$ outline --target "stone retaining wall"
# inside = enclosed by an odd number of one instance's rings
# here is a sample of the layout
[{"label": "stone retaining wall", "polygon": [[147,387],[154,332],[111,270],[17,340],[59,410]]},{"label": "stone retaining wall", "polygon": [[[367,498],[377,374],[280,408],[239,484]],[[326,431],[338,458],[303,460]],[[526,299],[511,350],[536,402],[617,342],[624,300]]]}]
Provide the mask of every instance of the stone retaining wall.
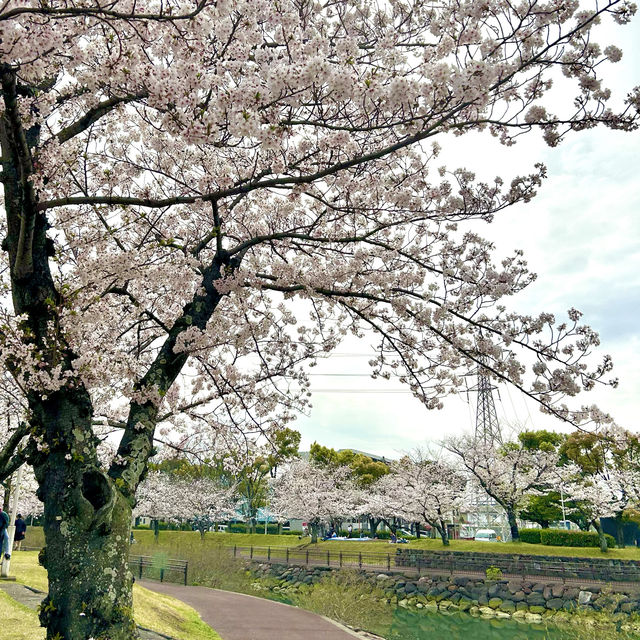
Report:
[{"label": "stone retaining wall", "polygon": [[631,582],[640,581],[640,564],[636,561],[611,558],[578,558],[566,556],[546,556],[538,555],[426,550],[422,549],[403,548],[396,550],[395,562],[396,566],[417,567],[428,569],[484,573],[488,567],[498,567],[506,574],[547,576],[588,581],[592,580],[608,582],[619,581]]},{"label": "stone retaining wall", "polygon": [[[382,591],[388,603],[408,608],[433,610],[466,611],[473,615],[503,618],[523,618],[531,622],[537,622],[554,617],[567,619],[572,613],[578,611],[604,612],[624,618],[640,610],[640,593],[592,586],[570,586],[559,583],[550,584],[524,580],[488,580],[457,576],[453,577],[432,575],[418,578],[412,574],[357,572],[360,576]],[[256,578],[269,578],[269,588],[285,593],[297,591],[318,582],[331,571],[339,571],[328,567],[304,567],[254,563],[250,566]]]}]

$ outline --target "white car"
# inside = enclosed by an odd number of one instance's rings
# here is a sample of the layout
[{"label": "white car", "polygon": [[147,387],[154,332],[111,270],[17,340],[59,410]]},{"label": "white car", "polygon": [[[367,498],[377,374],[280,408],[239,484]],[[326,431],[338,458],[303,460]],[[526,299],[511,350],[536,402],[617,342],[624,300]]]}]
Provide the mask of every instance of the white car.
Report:
[{"label": "white car", "polygon": [[479,529],[476,533],[474,537],[474,541],[494,542],[498,541],[497,535],[495,531],[491,529]]}]

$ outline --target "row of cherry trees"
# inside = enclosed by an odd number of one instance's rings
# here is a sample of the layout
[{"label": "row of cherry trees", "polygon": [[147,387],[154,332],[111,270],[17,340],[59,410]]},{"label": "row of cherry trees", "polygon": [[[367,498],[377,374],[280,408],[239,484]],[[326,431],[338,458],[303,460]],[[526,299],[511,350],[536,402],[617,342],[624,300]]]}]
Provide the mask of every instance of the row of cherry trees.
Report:
[{"label": "row of cherry trees", "polygon": [[[533,316],[506,310],[504,301],[534,281],[519,250],[503,260],[470,223],[491,220],[505,208],[531,201],[547,173],[540,163],[522,175],[477,177],[465,166],[444,167],[439,151],[455,136],[484,132],[507,146],[535,131],[553,148],[570,134],[599,125],[628,132],[637,128],[640,91],[632,89],[625,100],[608,90],[605,70],[623,55],[612,43],[597,44],[597,25],[604,20],[627,24],[637,7],[628,0],[584,0],[513,3],[504,1],[343,0],[324,3],[313,0],[111,0],[10,0],[0,6],[0,134],[3,208],[0,283],[0,361],[17,417],[6,438],[0,438],[0,481],[26,461],[33,467],[43,503],[49,590],[39,616],[49,639],[136,638],[127,542],[137,492],[160,440],[182,444],[196,431],[214,435],[227,427],[270,436],[308,405],[308,365],[334,349],[346,333],[374,335],[373,374],[398,377],[427,408],[440,407],[444,396],[462,386],[463,375],[480,363],[554,414],[577,423],[593,415],[563,401],[600,383],[610,384],[611,359],[591,357],[600,339],[572,310],[566,324],[543,312]],[[101,424],[117,430],[117,454],[106,463],[97,456]]]},{"label": "row of cherry trees", "polygon": [[314,540],[321,522],[328,522],[337,527],[344,518],[367,516],[373,534],[381,521],[395,531],[400,521],[427,525],[438,533],[445,545],[449,543],[447,525],[464,513],[474,510],[474,497],[479,489],[489,496],[505,511],[513,540],[519,540],[518,519],[525,514],[531,500],[541,496],[559,504],[561,491],[565,514],[584,529],[595,528],[600,536],[601,550],[606,551],[607,545],[600,521],[602,517],[613,517],[622,522],[623,515],[640,504],[639,436],[610,425],[595,435],[579,431],[567,437],[547,432],[524,432],[516,441],[503,444],[491,443],[468,436],[447,440],[446,449],[455,455],[452,461],[430,459],[424,452],[417,451],[391,463],[386,473],[364,484],[351,467],[318,461],[297,460],[274,482],[270,509],[284,518],[300,518],[309,521]]},{"label": "row of cherry trees", "polygon": [[431,461],[419,453],[391,463],[388,472],[366,486],[362,485],[348,466],[325,466],[304,460],[299,460],[290,465],[282,475],[274,481],[270,508],[282,518],[299,518],[309,522],[313,542],[317,539],[319,527],[322,522],[330,522],[336,529],[345,518],[366,517],[375,524],[371,531],[373,536],[378,523],[382,521],[395,532],[401,521],[424,524],[434,528],[440,535],[444,544],[448,544],[447,523],[463,506],[467,479],[450,465],[440,461]]}]

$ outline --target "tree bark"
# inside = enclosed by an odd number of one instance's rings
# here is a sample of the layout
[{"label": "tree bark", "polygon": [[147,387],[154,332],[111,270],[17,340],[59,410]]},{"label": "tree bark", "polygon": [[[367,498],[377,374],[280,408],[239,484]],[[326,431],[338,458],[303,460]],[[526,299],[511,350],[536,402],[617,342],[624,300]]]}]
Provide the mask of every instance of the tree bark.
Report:
[{"label": "tree bark", "polygon": [[604,532],[602,528],[600,519],[598,517],[593,524],[597,531],[599,538],[600,544],[600,548],[601,552],[606,553],[608,549],[607,541]]},{"label": "tree bark", "polygon": [[512,541],[517,542],[520,540],[519,531],[516,519],[516,512],[510,509],[507,509],[507,516],[511,534]]},{"label": "tree bark", "polygon": [[318,524],[313,522],[310,523],[311,535],[311,543],[313,544],[317,543],[318,539]]},{"label": "tree bark", "polygon": [[447,528],[445,523],[441,522],[437,523],[433,523],[440,536],[444,546],[449,546],[450,543],[449,540]]},{"label": "tree bark", "polygon": [[48,573],[49,591],[41,606],[40,621],[47,629],[47,640],[85,640],[90,639],[129,640],[137,637],[132,605],[132,577],[128,564],[132,504],[99,466],[95,453],[95,443],[91,434],[91,407],[87,392],[64,390],[54,393],[44,402],[32,403],[33,421],[37,430],[49,434],[47,441],[52,442],[51,433],[58,434],[57,445],[36,455],[32,461],[39,485],[39,496],[44,502],[43,525],[46,545],[41,554],[41,561]]},{"label": "tree bark", "polygon": [[623,512],[617,513],[615,518],[616,526],[616,543],[619,548],[625,548],[626,544],[625,545],[624,529]]},{"label": "tree bark", "polygon": [[5,484],[4,497],[3,496],[2,510],[9,514],[10,510],[10,500],[11,492],[12,478],[7,478],[4,484]]}]

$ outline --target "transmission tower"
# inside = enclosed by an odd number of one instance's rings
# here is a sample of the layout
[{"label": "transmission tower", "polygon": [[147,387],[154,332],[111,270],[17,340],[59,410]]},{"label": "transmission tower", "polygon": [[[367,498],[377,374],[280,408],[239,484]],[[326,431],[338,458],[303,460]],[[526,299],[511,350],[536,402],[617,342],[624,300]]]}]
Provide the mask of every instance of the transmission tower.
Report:
[{"label": "transmission tower", "polygon": [[486,370],[483,366],[479,366],[477,370],[477,386],[471,391],[477,391],[478,395],[477,400],[476,423],[475,428],[475,438],[486,444],[502,443],[502,438],[497,416],[493,395],[493,391],[496,387],[492,385],[488,374]]}]

